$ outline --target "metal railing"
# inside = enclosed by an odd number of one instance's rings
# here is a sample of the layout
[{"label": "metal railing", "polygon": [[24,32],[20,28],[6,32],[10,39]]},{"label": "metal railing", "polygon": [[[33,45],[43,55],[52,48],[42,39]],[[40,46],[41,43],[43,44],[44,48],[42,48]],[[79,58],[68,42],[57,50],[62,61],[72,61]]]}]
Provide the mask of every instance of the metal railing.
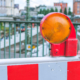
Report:
[{"label": "metal railing", "polygon": [[[34,22],[18,21],[0,21],[0,59],[13,58],[20,58],[35,57],[41,57],[50,56],[50,50],[49,52],[50,44],[44,40],[40,34],[40,28],[39,30],[40,26],[40,22]],[[78,25],[80,25],[80,23],[73,23],[75,27],[76,33],[77,36],[77,30],[78,32],[77,28],[78,30]]]}]

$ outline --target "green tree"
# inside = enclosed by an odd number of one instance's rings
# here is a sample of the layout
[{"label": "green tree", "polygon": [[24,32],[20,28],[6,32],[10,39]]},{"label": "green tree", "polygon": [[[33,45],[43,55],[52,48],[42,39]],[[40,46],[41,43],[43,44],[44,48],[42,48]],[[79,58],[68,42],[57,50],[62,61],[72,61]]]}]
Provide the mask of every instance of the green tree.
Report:
[{"label": "green tree", "polygon": [[65,7],[64,14],[67,15],[67,9]]},{"label": "green tree", "polygon": [[55,12],[58,12],[58,10],[59,9],[55,8]]},{"label": "green tree", "polygon": [[38,13],[38,14],[42,14],[43,10],[41,8],[39,12]]},{"label": "green tree", "polygon": [[60,9],[60,13],[62,13],[62,9]]},{"label": "green tree", "polygon": [[50,12],[54,12],[54,9],[52,8],[51,7]]},{"label": "green tree", "polygon": [[47,14],[47,10],[45,10],[45,16]]},{"label": "green tree", "polygon": [[46,14],[50,13],[50,10],[48,8],[46,11]]},{"label": "green tree", "polygon": [[47,10],[43,9],[42,14],[46,15],[46,11]]},{"label": "green tree", "polygon": [[2,22],[1,25],[1,30],[4,30],[4,27]]},{"label": "green tree", "polygon": [[68,15],[71,15],[72,14],[71,9],[69,6],[68,11]]}]

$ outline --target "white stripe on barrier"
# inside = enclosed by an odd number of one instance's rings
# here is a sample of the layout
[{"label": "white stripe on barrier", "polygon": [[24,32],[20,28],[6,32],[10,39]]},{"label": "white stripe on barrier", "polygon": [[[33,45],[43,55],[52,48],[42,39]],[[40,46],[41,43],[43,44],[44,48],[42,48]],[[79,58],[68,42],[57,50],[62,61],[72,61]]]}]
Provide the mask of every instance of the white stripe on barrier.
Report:
[{"label": "white stripe on barrier", "polygon": [[0,66],[0,80],[7,80],[7,66]]},{"label": "white stripe on barrier", "polygon": [[39,64],[39,80],[67,80],[67,62],[56,62],[52,63],[49,63]]}]

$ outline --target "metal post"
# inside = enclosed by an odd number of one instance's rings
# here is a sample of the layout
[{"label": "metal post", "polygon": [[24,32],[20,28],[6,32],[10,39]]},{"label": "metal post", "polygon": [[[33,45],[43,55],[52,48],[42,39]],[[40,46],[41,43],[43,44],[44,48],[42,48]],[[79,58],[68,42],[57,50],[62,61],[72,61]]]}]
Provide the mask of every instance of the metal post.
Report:
[{"label": "metal post", "polygon": [[[31,54],[31,58],[32,56],[32,39],[31,41],[32,37],[32,33],[31,30],[32,32],[32,24],[26,24],[28,25],[26,26],[31,28],[30,31],[28,28],[27,33],[27,44],[30,44],[31,48],[31,52],[30,50]],[[29,4],[30,0],[26,0],[26,21],[30,21],[30,16],[29,13],[30,15],[29,10]],[[31,27],[30,27],[30,26],[31,26]]]},{"label": "metal post", "polygon": [[26,21],[29,21],[29,2],[31,1],[27,0],[26,3],[27,1],[26,12]]},{"label": "metal post", "polygon": [[11,1],[11,17],[12,15],[12,0]]}]

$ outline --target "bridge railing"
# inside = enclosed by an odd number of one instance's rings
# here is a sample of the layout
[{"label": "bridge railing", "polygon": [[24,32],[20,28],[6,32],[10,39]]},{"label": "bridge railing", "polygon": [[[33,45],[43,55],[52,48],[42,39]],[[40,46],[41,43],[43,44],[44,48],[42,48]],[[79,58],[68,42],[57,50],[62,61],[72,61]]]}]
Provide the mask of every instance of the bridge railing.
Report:
[{"label": "bridge railing", "polygon": [[[39,30],[40,26],[40,22],[34,22],[18,21],[0,21],[0,59],[15,58],[21,58],[36,57],[41,57],[50,56],[50,50],[49,52],[50,44],[43,39],[40,33],[40,28]],[[73,23],[75,27],[76,33],[78,40],[79,40],[80,40],[80,37],[79,33],[80,31],[79,27],[80,23]],[[80,41],[79,42],[78,45],[78,50],[80,50],[80,46],[79,48],[80,44],[79,46]],[[78,32],[78,36],[77,34]]]}]

